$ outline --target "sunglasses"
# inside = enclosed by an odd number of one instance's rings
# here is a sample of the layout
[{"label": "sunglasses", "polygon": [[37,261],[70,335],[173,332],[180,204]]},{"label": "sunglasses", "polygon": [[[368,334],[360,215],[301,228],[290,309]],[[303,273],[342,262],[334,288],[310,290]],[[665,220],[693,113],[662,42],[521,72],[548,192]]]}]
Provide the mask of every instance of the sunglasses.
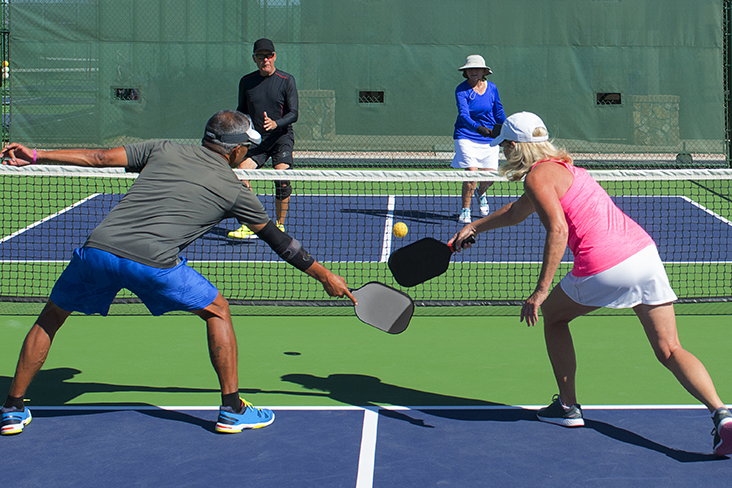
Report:
[{"label": "sunglasses", "polygon": [[254,56],[258,61],[262,61],[266,59],[274,57],[275,53],[273,52],[269,53],[263,54],[255,54]]}]

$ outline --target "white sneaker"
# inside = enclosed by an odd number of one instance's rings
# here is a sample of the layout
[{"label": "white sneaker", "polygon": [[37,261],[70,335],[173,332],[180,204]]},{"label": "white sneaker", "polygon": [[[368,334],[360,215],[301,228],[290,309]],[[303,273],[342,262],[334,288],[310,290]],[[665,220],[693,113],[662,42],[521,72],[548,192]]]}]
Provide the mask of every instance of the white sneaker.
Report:
[{"label": "white sneaker", "polygon": [[463,208],[458,219],[458,222],[466,224],[471,223],[472,219],[471,217],[471,213],[469,208]]},{"label": "white sneaker", "polygon": [[480,212],[482,216],[487,216],[490,212],[489,203],[488,205],[486,193],[479,197],[480,203]]}]

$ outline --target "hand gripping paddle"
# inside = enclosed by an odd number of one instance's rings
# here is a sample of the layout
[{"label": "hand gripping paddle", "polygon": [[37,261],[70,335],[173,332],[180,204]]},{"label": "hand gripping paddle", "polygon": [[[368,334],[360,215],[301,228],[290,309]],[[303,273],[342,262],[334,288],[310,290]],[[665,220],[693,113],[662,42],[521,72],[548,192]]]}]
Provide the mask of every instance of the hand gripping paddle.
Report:
[{"label": "hand gripping paddle", "polygon": [[358,318],[365,323],[391,334],[397,334],[403,332],[408,326],[414,311],[414,304],[411,298],[406,294],[379,282],[370,282],[352,292],[358,303],[355,307],[355,312]]},{"label": "hand gripping paddle", "polygon": [[[427,237],[399,249],[392,253],[388,261],[388,265],[397,283],[405,287],[412,287],[425,282],[444,273],[448,269],[451,258],[455,251],[452,247],[433,238]],[[475,243],[475,239],[471,236],[463,242]]]}]

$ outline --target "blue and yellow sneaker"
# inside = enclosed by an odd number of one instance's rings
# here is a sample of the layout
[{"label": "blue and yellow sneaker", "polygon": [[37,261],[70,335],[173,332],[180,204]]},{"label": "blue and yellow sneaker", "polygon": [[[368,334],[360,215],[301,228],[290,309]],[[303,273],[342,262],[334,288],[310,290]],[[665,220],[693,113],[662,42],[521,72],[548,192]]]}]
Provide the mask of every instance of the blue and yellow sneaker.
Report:
[{"label": "blue and yellow sneaker", "polygon": [[275,414],[271,410],[254,407],[251,403],[242,400],[243,404],[241,412],[236,413],[231,407],[225,406],[220,406],[218,420],[216,426],[216,431],[220,433],[238,433],[246,429],[256,429],[264,427],[271,424],[275,418]]},{"label": "blue and yellow sneaker", "polygon": [[227,235],[228,238],[234,240],[240,240],[255,239],[259,237],[246,226],[242,225],[240,228],[230,232]]},{"label": "blue and yellow sneaker", "polygon": [[[242,225],[240,228],[233,231],[231,231],[227,234],[227,238],[234,240],[239,240],[258,239],[258,236],[246,226]],[[277,222],[276,225],[280,231],[285,232],[285,228],[283,224]]]},{"label": "blue and yellow sneaker", "polygon": [[22,432],[25,426],[31,422],[32,418],[31,414],[28,408],[24,407],[21,411],[15,407],[2,407],[1,414],[0,435],[9,435],[18,434]]}]

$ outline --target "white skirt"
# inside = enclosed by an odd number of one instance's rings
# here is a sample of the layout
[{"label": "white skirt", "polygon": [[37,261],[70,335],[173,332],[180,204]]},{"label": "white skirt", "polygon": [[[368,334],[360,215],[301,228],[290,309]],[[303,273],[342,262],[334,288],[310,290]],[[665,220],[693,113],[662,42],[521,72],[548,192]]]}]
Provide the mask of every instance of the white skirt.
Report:
[{"label": "white skirt", "polygon": [[582,305],[588,306],[614,308],[632,308],[639,304],[658,305],[675,301],[677,297],[671,287],[666,273],[655,245],[651,245],[638,252],[624,261],[609,269],[594,275],[583,277],[576,277],[570,272],[561,280],[560,285],[565,293],[574,301]]},{"label": "white skirt", "polygon": [[476,168],[487,169],[497,171],[499,164],[499,154],[500,146],[491,147],[488,143],[484,144],[475,142],[467,139],[454,139],[455,155],[450,166],[457,169]]}]

